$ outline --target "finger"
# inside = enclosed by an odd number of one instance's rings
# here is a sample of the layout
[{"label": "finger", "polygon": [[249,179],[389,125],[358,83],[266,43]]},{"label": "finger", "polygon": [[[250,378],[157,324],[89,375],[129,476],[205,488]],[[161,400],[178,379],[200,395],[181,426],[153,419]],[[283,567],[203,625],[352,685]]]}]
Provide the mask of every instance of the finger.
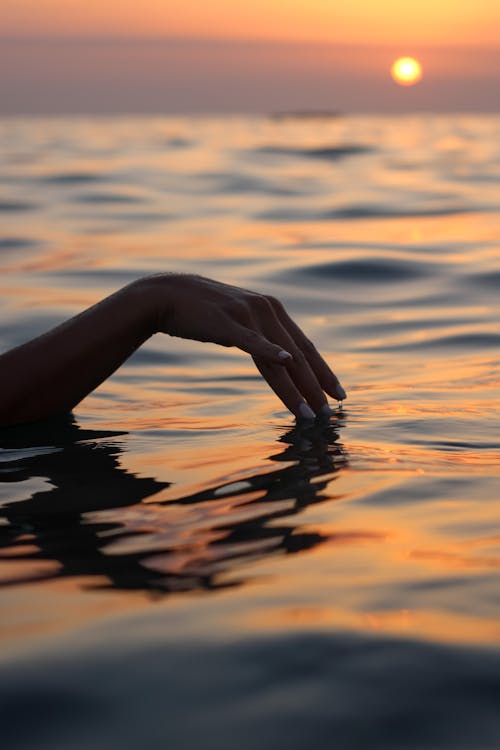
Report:
[{"label": "finger", "polygon": [[261,323],[263,331],[267,338],[275,342],[292,354],[292,359],[286,362],[288,374],[302,396],[316,413],[322,413],[329,410],[326,398],[323,389],[304,354],[290,334],[283,326],[271,308]]},{"label": "finger", "polygon": [[291,361],[292,355],[278,343],[274,343],[257,331],[233,322],[229,327],[226,346],[236,346],[246,352],[255,358],[270,365],[279,365],[282,367],[286,362]]},{"label": "finger", "polygon": [[315,419],[315,412],[306,404],[302,395],[288,373],[287,369],[260,359],[254,357],[254,361],[259,371],[271,388],[288,409],[299,419]]},{"label": "finger", "polygon": [[319,353],[314,345],[306,336],[297,324],[290,317],[281,303],[276,300],[272,300],[276,315],[282,324],[290,334],[303,353],[307,360],[317,379],[324,391],[337,400],[344,400],[347,396],[339,380],[323,358]]},{"label": "finger", "polygon": [[283,365],[292,361],[292,355],[280,345],[272,342],[255,330],[248,328],[237,323],[232,323],[230,327],[230,336],[233,344],[251,355],[259,371],[275,393],[289,410],[299,419],[313,419],[315,415],[314,411],[305,403],[304,398]]}]

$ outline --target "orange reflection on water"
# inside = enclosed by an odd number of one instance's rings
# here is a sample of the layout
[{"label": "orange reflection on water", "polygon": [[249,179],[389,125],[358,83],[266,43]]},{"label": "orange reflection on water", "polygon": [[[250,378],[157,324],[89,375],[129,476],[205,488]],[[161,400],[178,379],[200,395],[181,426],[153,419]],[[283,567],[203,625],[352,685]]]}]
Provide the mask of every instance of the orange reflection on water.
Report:
[{"label": "orange reflection on water", "polygon": [[[484,569],[491,568],[495,569],[500,567],[500,554],[497,556],[488,556],[466,555],[451,551],[434,550],[430,549],[426,550],[419,549],[417,550],[412,550],[409,554],[410,559],[427,561],[433,564],[436,563],[448,569],[458,568],[459,569],[480,568]],[[476,541],[475,546],[478,546]]]},{"label": "orange reflection on water", "polygon": [[305,606],[285,608],[276,607],[264,616],[257,615],[244,622],[235,616],[232,620],[232,626],[242,630],[267,632],[298,631],[305,629],[330,632],[351,631],[362,633],[371,632],[388,635],[462,644],[498,643],[500,636],[500,627],[496,618],[484,616],[479,617],[463,615],[459,613],[450,614],[445,612],[417,611],[406,609],[400,609],[372,612],[350,612],[334,606],[329,607]]},{"label": "orange reflection on water", "polygon": [[[188,612],[188,620],[230,636],[254,629],[319,628],[378,632],[448,641],[498,641],[500,635],[494,602],[499,557],[497,547],[499,461],[496,406],[500,378],[495,338],[498,304],[489,284],[498,267],[499,214],[486,208],[498,204],[493,161],[490,181],[467,179],[486,168],[482,137],[466,138],[467,123],[422,122],[417,118],[390,121],[341,118],[328,123],[236,123],[232,131],[224,121],[192,126],[183,121],[147,123],[148,142],[137,122],[74,126],[82,144],[103,154],[100,159],[55,159],[21,173],[35,179],[26,198],[38,201],[39,178],[53,178],[31,224],[5,213],[5,238],[27,234],[41,244],[6,247],[1,290],[9,335],[18,325],[26,339],[44,309],[50,319],[73,313],[137,276],[171,268],[198,273],[279,296],[342,379],[349,397],[329,428],[299,429],[244,354],[158,335],[75,411],[82,426],[128,434],[75,436],[66,455],[23,464],[46,483],[42,489],[24,488],[21,465],[17,503],[7,503],[13,538],[6,541],[2,559],[9,597],[5,625],[11,636],[17,623],[30,620],[33,633],[74,627],[106,617],[157,607]],[[373,150],[345,161],[307,157],[307,150],[357,140]],[[170,151],[164,146],[170,132],[193,126],[192,146]],[[294,153],[252,158],[269,144],[295,149]],[[83,168],[95,174],[95,185],[66,179]],[[36,137],[52,139],[57,125],[45,124]],[[27,524],[33,529],[32,540],[21,536]],[[41,507],[54,527],[48,535]],[[395,208],[416,215],[391,216]],[[441,215],[418,215],[441,207]]]}]

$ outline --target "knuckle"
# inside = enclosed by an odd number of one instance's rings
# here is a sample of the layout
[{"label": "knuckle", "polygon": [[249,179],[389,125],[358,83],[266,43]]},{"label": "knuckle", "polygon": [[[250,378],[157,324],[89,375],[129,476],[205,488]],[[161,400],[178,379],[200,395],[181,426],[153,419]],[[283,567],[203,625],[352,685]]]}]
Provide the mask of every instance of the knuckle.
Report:
[{"label": "knuckle", "polygon": [[261,339],[261,338],[257,332],[253,330],[247,330],[249,331],[244,334],[244,341],[249,344],[253,344],[260,343]]},{"label": "knuckle", "polygon": [[275,297],[271,295],[266,295],[266,298],[268,302],[273,308],[275,311],[279,312],[283,312],[284,310],[284,305]]},{"label": "knuckle", "polygon": [[250,313],[249,308],[246,302],[241,299],[232,299],[224,304],[223,309],[225,313],[234,318],[238,320],[241,319],[247,319]]},{"label": "knuckle", "polygon": [[259,295],[255,295],[251,297],[251,302],[252,308],[256,311],[261,314],[268,314],[271,310],[271,306],[268,300],[265,296]]}]

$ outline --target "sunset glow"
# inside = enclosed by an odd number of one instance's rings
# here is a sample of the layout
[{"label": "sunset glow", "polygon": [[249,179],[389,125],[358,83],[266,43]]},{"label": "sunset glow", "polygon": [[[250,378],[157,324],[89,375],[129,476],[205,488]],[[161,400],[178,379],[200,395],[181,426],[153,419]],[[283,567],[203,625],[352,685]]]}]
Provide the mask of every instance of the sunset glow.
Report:
[{"label": "sunset glow", "polygon": [[500,23],[500,6],[497,0],[482,0],[480,13],[474,0],[443,0],[439,3],[423,0],[416,4],[396,3],[392,0],[359,0],[355,3],[345,0],[329,3],[319,0],[297,2],[292,0],[224,0],[173,2],[162,0],[144,0],[140,3],[130,0],[71,0],[2,0],[2,35],[54,36],[176,36],[303,41],[322,41],[340,44],[414,44],[465,45],[498,44],[498,27]]},{"label": "sunset glow", "polygon": [[404,57],[396,60],[391,67],[391,74],[395,82],[403,86],[411,86],[419,82],[422,77],[422,66],[416,59],[409,57]]},{"label": "sunset glow", "polygon": [[[163,0],[145,0],[139,5],[133,0],[71,0],[3,0],[0,48],[0,114],[140,113],[267,112],[297,110],[357,112],[431,111],[498,111],[498,98],[491,94],[499,88],[500,50],[497,31],[500,24],[499,0],[483,0],[480,14],[472,0],[442,0],[441,4],[424,0],[415,5],[397,4],[390,0],[326,3],[322,0],[253,0],[174,3]],[[424,78],[426,85],[415,85]]]}]

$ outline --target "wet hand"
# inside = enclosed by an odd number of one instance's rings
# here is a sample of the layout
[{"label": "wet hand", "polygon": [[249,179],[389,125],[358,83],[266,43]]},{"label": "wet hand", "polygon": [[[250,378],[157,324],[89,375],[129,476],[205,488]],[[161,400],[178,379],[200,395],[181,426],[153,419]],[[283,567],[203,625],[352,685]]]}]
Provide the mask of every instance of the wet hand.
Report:
[{"label": "wet hand", "polygon": [[312,418],[317,414],[330,414],[325,393],[338,400],[343,400],[346,395],[336,376],[301,329],[289,316],[281,302],[271,297],[194,275],[161,274],[150,278],[150,293],[155,306],[156,330],[174,336],[238,348],[250,354],[263,377],[288,409],[298,418]]}]

